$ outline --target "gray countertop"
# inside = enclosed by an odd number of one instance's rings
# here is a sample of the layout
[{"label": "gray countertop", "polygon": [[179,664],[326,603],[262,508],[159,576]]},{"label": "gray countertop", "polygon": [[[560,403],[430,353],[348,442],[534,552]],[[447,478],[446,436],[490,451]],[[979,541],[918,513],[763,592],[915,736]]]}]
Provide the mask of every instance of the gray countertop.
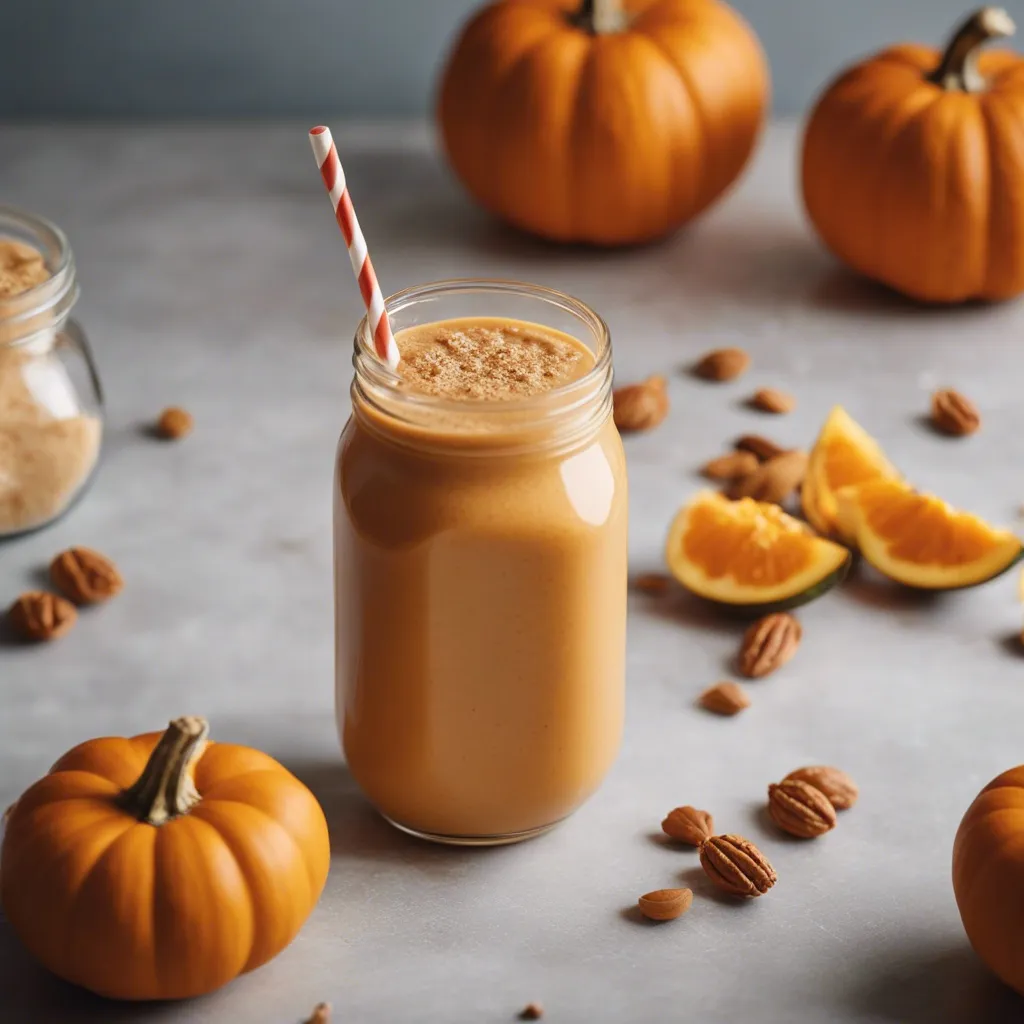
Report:
[{"label": "gray countertop", "polygon": [[[698,692],[728,674],[741,629],[682,599],[630,598],[627,722],[621,758],[599,794],[562,828],[524,846],[477,852],[434,848],[398,834],[365,806],[342,765],[333,716],[330,497],[333,446],[348,409],[348,348],[360,305],[301,124],[216,127],[7,127],[0,130],[0,196],[62,224],[74,245],[83,289],[78,314],[95,343],[109,397],[106,462],[88,498],[57,526],[0,548],[0,605],[32,586],[55,551],[78,542],[111,554],[128,581],[120,599],[83,614],[71,636],[43,648],[0,645],[0,806],[9,803],[65,750],[86,737],[151,730],[183,712],[208,715],[216,738],[259,745],[309,783],[329,816],[334,860],[324,897],[295,943],[271,964],[200,1001],[150,1007],[111,1005],[55,981],[31,962],[0,919],[0,1019],[7,1022],[298,1022],[322,999],[351,1024],[509,1022],[527,1001],[543,1002],[549,1022],[755,1021],[759,1024],[1008,1022],[1024,1019],[1024,1003],[989,977],[965,943],[949,884],[951,843],[961,815],[984,782],[1023,759],[1024,667],[1015,639],[1022,623],[1013,574],[976,590],[926,601],[865,574],[801,612],[806,640],[786,670],[749,687],[754,704],[737,719],[716,719],[693,706]],[[664,530],[678,505],[701,485],[694,470],[736,434],[758,429],[788,444],[809,445],[831,404],[844,403],[916,483],[998,521],[1013,522],[1024,499],[1023,303],[943,311],[917,308],[848,275],[818,248],[800,214],[794,179],[795,128],[773,126],[739,189],[693,228],[656,247],[610,253],[550,247],[506,230],[469,206],[417,129],[344,129],[336,136],[384,290],[459,274],[518,277],[564,289],[595,305],[612,327],[619,381],[667,372],[673,407],[665,425],[629,441],[632,570],[659,569]],[[739,907],[710,894],[693,855],[657,841],[663,812],[687,801],[712,811],[720,828],[749,835],[775,863],[780,882],[767,897]],[[827,837],[808,843],[782,838],[762,818],[766,785],[803,763],[839,764],[861,784],[862,800]],[[949,383],[976,399],[984,429],[962,442],[938,438],[921,423],[932,387]],[[737,383],[712,387],[687,378],[682,368],[703,350],[728,343],[748,348],[756,366]],[[629,909],[642,891],[684,883],[695,888],[694,909],[676,924],[648,926]],[[193,411],[198,428],[185,443],[161,446],[140,428],[172,402]],[[780,385],[800,399],[794,414],[772,420],[742,407],[756,384]]]}]

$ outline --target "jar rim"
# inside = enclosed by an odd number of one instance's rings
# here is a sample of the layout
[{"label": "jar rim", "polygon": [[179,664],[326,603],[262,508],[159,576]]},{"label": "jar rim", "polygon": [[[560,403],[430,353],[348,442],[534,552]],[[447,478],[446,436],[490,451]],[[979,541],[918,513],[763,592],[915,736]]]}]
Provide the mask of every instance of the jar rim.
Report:
[{"label": "jar rim", "polygon": [[24,344],[42,331],[48,330],[66,317],[79,297],[73,253],[66,234],[52,221],[42,216],[12,206],[0,204],[0,239],[9,238],[31,245],[41,253],[50,272],[47,279],[7,298],[0,299],[0,323],[4,328],[0,341],[0,348]]},{"label": "jar rim", "polygon": [[505,398],[494,401],[475,399],[471,402],[399,388],[403,378],[376,356],[367,315],[362,317],[356,329],[353,361],[357,376],[366,378],[376,386],[385,388],[420,408],[455,414],[472,410],[474,414],[512,410],[521,414],[532,408],[541,408],[563,398],[598,387],[610,373],[612,353],[610,331],[604,319],[589,305],[565,292],[545,286],[513,279],[491,278],[453,278],[413,285],[385,297],[384,305],[389,317],[416,303],[452,294],[492,292],[542,300],[574,316],[590,329],[596,339],[595,364],[580,377],[535,395]]}]

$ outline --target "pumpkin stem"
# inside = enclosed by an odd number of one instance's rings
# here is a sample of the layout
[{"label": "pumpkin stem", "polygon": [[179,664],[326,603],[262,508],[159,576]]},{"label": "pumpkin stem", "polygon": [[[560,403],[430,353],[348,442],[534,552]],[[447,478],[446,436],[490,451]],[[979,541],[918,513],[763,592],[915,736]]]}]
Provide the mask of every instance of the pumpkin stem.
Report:
[{"label": "pumpkin stem", "polygon": [[1006,11],[995,7],[985,7],[972,14],[955,32],[945,51],[938,67],[928,76],[928,80],[949,91],[977,92],[985,90],[987,82],[978,69],[979,47],[992,38],[1011,36],[1015,31],[1015,24]]},{"label": "pumpkin stem", "polygon": [[626,19],[620,0],[582,0],[580,8],[574,19],[575,23],[586,31],[596,35],[619,32],[625,27]]},{"label": "pumpkin stem", "polygon": [[194,766],[205,748],[209,730],[207,721],[203,717],[185,716],[172,721],[158,742],[138,780],[121,794],[121,804],[141,821],[158,826],[191,810],[201,800],[193,779]]}]

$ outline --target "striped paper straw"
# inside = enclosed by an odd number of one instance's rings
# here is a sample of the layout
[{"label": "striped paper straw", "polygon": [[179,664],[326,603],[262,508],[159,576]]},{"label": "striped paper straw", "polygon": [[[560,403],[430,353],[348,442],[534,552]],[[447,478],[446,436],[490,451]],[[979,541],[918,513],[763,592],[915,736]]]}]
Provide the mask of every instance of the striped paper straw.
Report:
[{"label": "striped paper straw", "polygon": [[352,265],[367,313],[376,353],[380,359],[393,369],[397,367],[400,356],[391,328],[384,301],[350,197],[344,174],[330,130],[324,125],[310,129],[309,137],[313,152],[334,209],[337,222],[344,236]]}]

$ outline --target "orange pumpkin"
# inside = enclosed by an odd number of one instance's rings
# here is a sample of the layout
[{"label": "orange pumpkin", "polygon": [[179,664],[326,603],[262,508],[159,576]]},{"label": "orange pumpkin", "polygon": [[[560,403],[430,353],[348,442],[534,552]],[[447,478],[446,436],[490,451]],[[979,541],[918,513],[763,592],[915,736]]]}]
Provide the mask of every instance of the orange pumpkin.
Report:
[{"label": "orange pumpkin", "polygon": [[30,952],[55,974],[104,996],[122,999],[176,999],[206,993],[271,959],[293,939],[322,893],[329,866],[328,832],[322,809],[307,788],[272,758],[248,747],[207,743],[207,724],[202,718],[176,719],[164,734],[90,740],[68,752],[17,801],[7,825],[0,862],[0,894],[5,915]]},{"label": "orange pumpkin", "polygon": [[1007,984],[1024,995],[1024,943],[1020,940],[1024,929],[1024,766],[1019,766],[999,776],[984,788],[967,811],[960,825],[954,842],[952,870],[953,888],[963,924],[970,942],[983,961]]},{"label": "orange pumpkin", "polygon": [[463,31],[444,74],[440,91],[439,118],[445,149],[456,173],[482,206],[519,227],[553,240],[612,245],[643,242],[662,235],[701,212],[735,180],[748,160],[762,123],[768,94],[768,71],[759,45],[749,26],[720,0],[500,0],[481,10]]},{"label": "orange pumpkin", "polygon": [[942,303],[1011,297],[1024,290],[1024,153],[1019,126],[1024,115],[1024,60],[1009,51],[978,52],[985,40],[1014,32],[1013,23],[1002,9],[985,8],[966,20],[943,53],[921,45],[898,45],[847,70],[827,89],[811,115],[804,139],[802,169],[803,194],[807,213],[825,244],[850,267],[915,299]]}]

